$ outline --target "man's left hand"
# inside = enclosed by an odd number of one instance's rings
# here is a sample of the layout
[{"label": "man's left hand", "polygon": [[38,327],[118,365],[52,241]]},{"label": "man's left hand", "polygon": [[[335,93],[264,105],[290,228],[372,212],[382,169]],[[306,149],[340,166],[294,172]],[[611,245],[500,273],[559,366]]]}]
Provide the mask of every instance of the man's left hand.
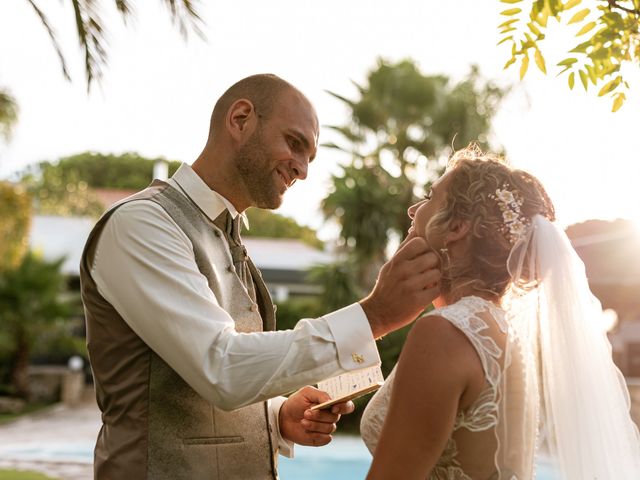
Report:
[{"label": "man's left hand", "polygon": [[282,437],[297,444],[312,446],[322,446],[328,444],[332,439],[331,435],[336,429],[336,424],[339,420],[341,415],[353,412],[355,407],[352,401],[336,404],[328,409],[310,411],[310,407],[331,400],[327,393],[310,386],[306,386],[294,393],[282,404],[279,414],[279,424]]}]

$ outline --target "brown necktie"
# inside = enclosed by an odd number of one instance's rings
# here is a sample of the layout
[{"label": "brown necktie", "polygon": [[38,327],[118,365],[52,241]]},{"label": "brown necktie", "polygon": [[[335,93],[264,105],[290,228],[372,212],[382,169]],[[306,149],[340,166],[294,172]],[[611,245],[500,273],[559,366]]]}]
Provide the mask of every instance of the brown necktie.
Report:
[{"label": "brown necktie", "polygon": [[232,258],[236,273],[243,284],[246,288],[251,299],[256,303],[256,293],[252,275],[248,262],[248,258],[246,248],[242,245],[240,237],[241,217],[239,214],[233,219],[229,211],[225,210],[216,220],[215,222],[225,233],[229,245]]}]

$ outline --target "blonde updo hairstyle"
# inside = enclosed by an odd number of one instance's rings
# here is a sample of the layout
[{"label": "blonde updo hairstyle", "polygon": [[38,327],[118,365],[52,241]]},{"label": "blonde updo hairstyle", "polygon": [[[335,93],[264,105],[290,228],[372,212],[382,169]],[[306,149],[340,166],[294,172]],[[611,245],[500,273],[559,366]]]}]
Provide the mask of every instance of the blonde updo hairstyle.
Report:
[{"label": "blonde updo hairstyle", "polygon": [[470,224],[469,232],[463,240],[466,246],[466,254],[458,258],[450,258],[445,254],[441,254],[443,277],[441,283],[442,294],[446,297],[456,297],[458,291],[472,289],[489,295],[492,300],[500,300],[510,286],[512,279],[507,267],[509,256],[513,247],[496,197],[496,190],[505,188],[518,196],[523,202],[520,208],[521,216],[528,220],[538,213],[551,221],[555,221],[555,209],[548,195],[539,181],[529,173],[509,167],[500,157],[484,153],[474,144],[455,153],[448,163],[447,170],[450,177],[445,205],[433,215],[427,225],[427,242],[431,232],[445,235],[454,219],[466,221]]}]

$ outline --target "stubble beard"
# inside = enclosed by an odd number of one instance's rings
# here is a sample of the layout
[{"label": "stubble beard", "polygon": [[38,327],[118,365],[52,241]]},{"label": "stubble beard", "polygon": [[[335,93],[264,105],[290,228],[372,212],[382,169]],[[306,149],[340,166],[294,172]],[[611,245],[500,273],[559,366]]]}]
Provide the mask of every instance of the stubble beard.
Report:
[{"label": "stubble beard", "polygon": [[257,130],[241,148],[237,151],[235,162],[241,181],[245,188],[250,198],[252,206],[264,209],[277,209],[282,203],[282,195],[277,184],[274,182],[272,169],[269,164],[269,160],[266,154],[266,147],[264,143],[259,130]]}]

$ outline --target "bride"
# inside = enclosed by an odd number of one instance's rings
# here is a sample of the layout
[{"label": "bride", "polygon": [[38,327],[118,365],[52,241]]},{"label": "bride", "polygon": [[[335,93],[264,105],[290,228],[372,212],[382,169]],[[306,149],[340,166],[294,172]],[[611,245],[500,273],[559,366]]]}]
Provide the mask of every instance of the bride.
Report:
[{"label": "bride", "polygon": [[564,480],[640,479],[640,438],[629,414],[629,398],[624,379],[612,361],[609,343],[601,326],[601,306],[589,291],[583,265],[562,230],[554,224],[554,206],[539,181],[529,174],[510,167],[472,146],[453,155],[446,172],[433,186],[429,195],[408,210],[413,222],[408,238],[421,235],[441,257],[441,295],[434,304],[437,308],[415,322],[396,367],[363,413],[361,435],[374,457],[368,479],[495,480],[525,480],[535,478],[535,456],[541,451],[551,456]]}]

